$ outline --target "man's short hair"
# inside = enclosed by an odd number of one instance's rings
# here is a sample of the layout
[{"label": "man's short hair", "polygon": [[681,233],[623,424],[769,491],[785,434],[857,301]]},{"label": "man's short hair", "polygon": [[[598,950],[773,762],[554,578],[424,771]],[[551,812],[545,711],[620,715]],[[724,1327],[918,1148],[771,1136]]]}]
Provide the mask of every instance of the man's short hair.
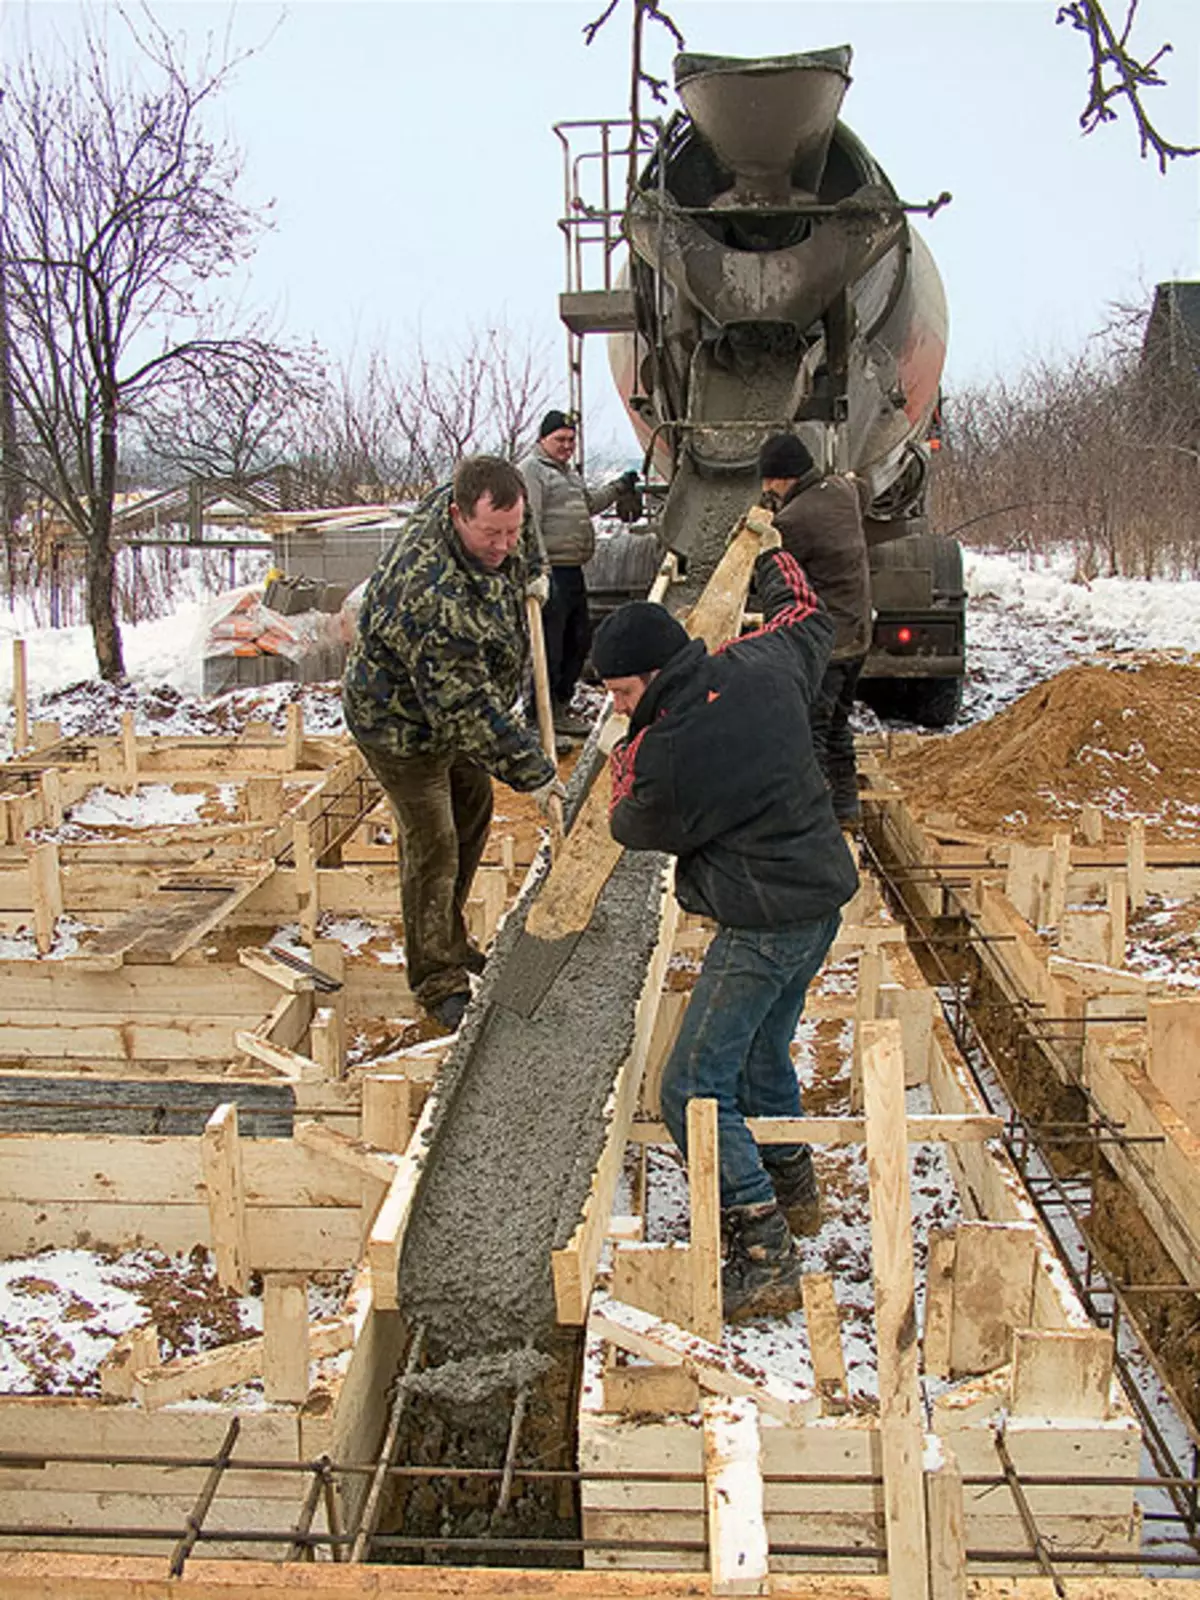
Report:
[{"label": "man's short hair", "polygon": [[464,518],[471,519],[482,496],[489,496],[494,510],[507,510],[526,497],[524,480],[514,466],[502,458],[490,455],[477,455],[463,458],[455,468],[452,484],[452,500]]}]

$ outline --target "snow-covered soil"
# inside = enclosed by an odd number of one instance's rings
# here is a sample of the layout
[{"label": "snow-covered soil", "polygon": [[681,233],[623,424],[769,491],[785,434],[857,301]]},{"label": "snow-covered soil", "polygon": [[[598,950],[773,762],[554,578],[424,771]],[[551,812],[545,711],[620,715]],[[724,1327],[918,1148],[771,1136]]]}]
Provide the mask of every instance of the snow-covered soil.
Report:
[{"label": "snow-covered soil", "polygon": [[[961,723],[980,721],[1069,664],[1102,652],[1165,651],[1200,652],[1200,581],[1097,579],[1089,585],[1072,581],[1069,556],[1047,561],[966,551],[968,674]],[[305,705],[307,727],[314,733],[333,733],[342,727],[337,686],[280,684],[205,701],[199,697],[201,641],[212,614],[211,603],[191,594],[173,615],[123,629],[129,683],[119,688],[97,682],[89,630],[79,626],[55,630],[36,627],[27,612],[0,617],[0,755],[11,738],[12,637],[26,637],[32,716],[60,721],[64,735],[116,733],[122,709],[134,709],[139,734],[236,733],[253,717],[282,730],[286,705],[298,699]],[[862,726],[877,726],[868,712]]]}]

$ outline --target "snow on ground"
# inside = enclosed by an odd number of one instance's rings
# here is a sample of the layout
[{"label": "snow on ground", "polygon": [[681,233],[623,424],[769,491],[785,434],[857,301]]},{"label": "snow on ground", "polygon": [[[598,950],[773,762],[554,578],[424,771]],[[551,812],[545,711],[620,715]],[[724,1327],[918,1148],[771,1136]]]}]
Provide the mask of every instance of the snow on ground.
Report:
[{"label": "snow on ground", "polygon": [[[961,723],[979,722],[1067,665],[1100,652],[1165,651],[1200,652],[1200,581],[1097,579],[1089,584],[1071,581],[1072,557],[1034,558],[966,550],[968,673]],[[130,686],[119,688],[97,682],[89,629],[77,626],[56,630],[34,627],[27,607],[0,617],[0,755],[11,737],[12,656],[9,638],[26,637],[32,716],[60,720],[64,735],[117,732],[121,710],[135,709],[139,734],[233,733],[252,715],[282,729],[285,706],[298,698],[305,704],[306,724],[315,733],[335,733],[342,725],[336,688],[285,684],[241,691],[214,701],[200,700],[202,639],[213,603],[191,592],[173,615],[122,629]],[[867,712],[865,725],[878,726]]]}]

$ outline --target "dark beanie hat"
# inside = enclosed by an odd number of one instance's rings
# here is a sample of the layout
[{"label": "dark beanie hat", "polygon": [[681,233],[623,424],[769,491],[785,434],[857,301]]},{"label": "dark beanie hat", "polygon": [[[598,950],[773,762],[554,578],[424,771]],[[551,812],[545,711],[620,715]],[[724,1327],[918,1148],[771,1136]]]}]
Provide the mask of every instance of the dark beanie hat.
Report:
[{"label": "dark beanie hat", "polygon": [[689,637],[682,625],[660,605],[649,601],[635,601],[623,605],[604,620],[595,633],[592,645],[592,661],[600,678],[620,678],[646,674],[662,667],[689,643]]},{"label": "dark beanie hat", "polygon": [[788,433],[774,435],[765,440],[759,451],[759,476],[765,479],[800,479],[813,469],[813,460],[809,451],[798,436]]},{"label": "dark beanie hat", "polygon": [[538,438],[540,440],[555,432],[565,428],[577,430],[577,419],[574,414],[557,409],[552,409],[545,414],[539,427]]}]

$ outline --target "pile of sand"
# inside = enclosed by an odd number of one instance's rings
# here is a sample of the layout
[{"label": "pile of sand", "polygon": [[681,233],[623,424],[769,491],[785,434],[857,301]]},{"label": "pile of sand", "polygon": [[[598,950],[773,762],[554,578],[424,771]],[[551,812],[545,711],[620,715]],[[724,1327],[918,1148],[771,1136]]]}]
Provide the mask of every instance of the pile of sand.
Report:
[{"label": "pile of sand", "polygon": [[1105,833],[1121,838],[1130,819],[1143,817],[1150,837],[1193,840],[1200,835],[1200,667],[1152,660],[1108,666],[1076,665],[1037,687],[992,719],[941,741],[922,740],[920,748],[893,759],[887,771],[903,788],[916,814],[952,812],[966,828],[1017,834],[1028,840],[1043,840],[1075,821],[1084,802],[1095,802],[1111,822]]}]

